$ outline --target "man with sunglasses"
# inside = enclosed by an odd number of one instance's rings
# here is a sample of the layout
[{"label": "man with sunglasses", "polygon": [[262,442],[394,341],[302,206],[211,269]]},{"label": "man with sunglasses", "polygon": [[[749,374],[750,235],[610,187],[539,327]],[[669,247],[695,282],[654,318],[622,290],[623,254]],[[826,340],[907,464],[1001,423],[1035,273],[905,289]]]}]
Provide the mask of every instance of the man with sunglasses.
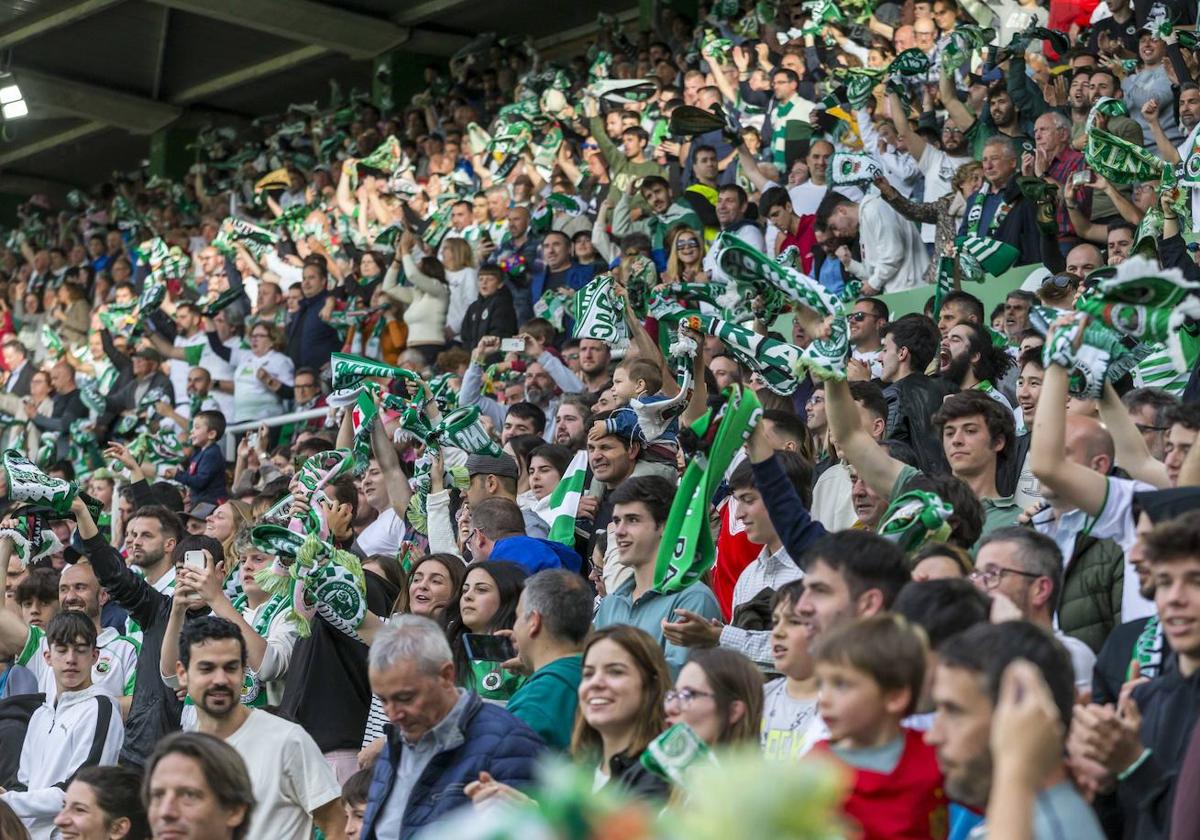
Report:
[{"label": "man with sunglasses", "polygon": [[862,298],[855,303],[853,312],[848,316],[849,324],[849,339],[853,360],[862,364],[869,370],[870,378],[879,379],[883,374],[882,355],[883,351],[881,330],[887,326],[890,311],[884,302],[876,298]]},{"label": "man with sunglasses", "polygon": [[1064,576],[1062,556],[1055,541],[1027,527],[1013,526],[996,530],[982,540],[977,551],[975,567],[969,577],[976,587],[993,598],[1003,597],[1019,610],[1021,618],[1050,632],[1065,646],[1071,657],[1077,690],[1090,692],[1096,656],[1085,643],[1056,629],[1054,625],[1055,607],[1062,589]]}]

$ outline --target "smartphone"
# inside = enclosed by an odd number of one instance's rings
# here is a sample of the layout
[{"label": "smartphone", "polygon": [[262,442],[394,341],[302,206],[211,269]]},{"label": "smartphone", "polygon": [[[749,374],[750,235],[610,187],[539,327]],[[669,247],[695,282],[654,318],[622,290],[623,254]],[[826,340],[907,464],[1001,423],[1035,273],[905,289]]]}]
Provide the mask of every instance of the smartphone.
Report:
[{"label": "smartphone", "polygon": [[207,565],[205,554],[203,550],[190,550],[185,552],[184,559],[184,567],[202,571],[206,569]]},{"label": "smartphone", "polygon": [[500,347],[501,352],[513,352],[520,353],[525,350],[525,341],[520,338],[506,338],[501,340]]},{"label": "smartphone", "polygon": [[487,661],[502,662],[516,657],[516,651],[512,642],[508,637],[483,634],[468,634],[463,635],[464,646],[468,659],[475,661]]}]

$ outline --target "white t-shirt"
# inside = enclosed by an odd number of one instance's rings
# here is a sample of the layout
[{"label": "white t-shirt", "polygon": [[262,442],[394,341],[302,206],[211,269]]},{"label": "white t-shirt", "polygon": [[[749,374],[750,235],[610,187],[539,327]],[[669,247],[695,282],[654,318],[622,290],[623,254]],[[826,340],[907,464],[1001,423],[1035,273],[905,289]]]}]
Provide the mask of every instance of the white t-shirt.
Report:
[{"label": "white t-shirt", "polygon": [[[96,639],[100,654],[92,669],[92,683],[106,693],[117,698],[132,694],[135,686],[137,658],[141,647],[133,638],[122,635],[114,628],[105,627]],[[16,663],[29,669],[38,680],[39,690],[46,694],[46,702],[53,705],[58,692],[53,671],[45,658],[48,644],[45,632],[36,626],[30,626],[25,646],[15,657]]]},{"label": "white t-shirt", "polygon": [[1071,658],[1075,678],[1074,682],[1077,689],[1091,692],[1093,673],[1096,662],[1096,656],[1089,646],[1080,640],[1056,630],[1054,635],[1065,647]]},{"label": "white t-shirt", "polygon": [[340,796],[340,788],[332,770],[313,739],[298,725],[260,710],[251,710],[244,724],[225,740],[242,756],[247,766],[256,802],[246,840],[309,840],[313,831],[312,812]]},{"label": "white t-shirt", "polygon": [[282,398],[265,386],[257,377],[257,372],[264,368],[268,375],[288,386],[294,383],[294,363],[288,356],[273,350],[262,356],[257,356],[247,348],[237,347],[232,352],[231,361],[234,372],[234,423],[272,416],[281,412],[283,405]]},{"label": "white t-shirt", "polygon": [[764,755],[768,760],[785,761],[797,761],[809,752],[814,744],[828,737],[829,732],[817,710],[817,698],[798,700],[791,697],[786,690],[787,678],[779,678],[764,686],[764,704],[762,720],[761,741]]},{"label": "white t-shirt", "polygon": [[393,508],[388,507],[378,515],[376,519],[364,529],[357,539],[358,546],[367,558],[375,554],[396,555],[405,534],[405,527],[402,519],[398,516]]},{"label": "white t-shirt", "polygon": [[818,186],[809,180],[802,184],[787,188],[794,212],[798,215],[814,215],[829,189],[828,185]]},{"label": "white t-shirt", "polygon": [[[928,141],[917,163],[918,168],[924,176],[924,202],[934,202],[952,191],[951,179],[958,168],[973,159],[966,156],[951,156]],[[931,243],[935,241],[936,225],[931,223],[923,223],[921,228],[922,242]]]},{"label": "white t-shirt", "polygon": [[1136,540],[1136,525],[1132,513],[1132,501],[1135,493],[1152,491],[1158,489],[1147,483],[1114,477],[1107,477],[1108,486],[1104,505],[1098,516],[1093,519],[1081,511],[1073,510],[1047,521],[1040,515],[1034,521],[1036,530],[1053,538],[1066,561],[1073,555],[1076,537],[1082,533],[1099,539],[1111,538],[1120,546],[1126,557],[1123,580],[1121,621],[1125,622],[1156,614],[1156,604],[1140,595],[1137,576],[1127,557]]}]

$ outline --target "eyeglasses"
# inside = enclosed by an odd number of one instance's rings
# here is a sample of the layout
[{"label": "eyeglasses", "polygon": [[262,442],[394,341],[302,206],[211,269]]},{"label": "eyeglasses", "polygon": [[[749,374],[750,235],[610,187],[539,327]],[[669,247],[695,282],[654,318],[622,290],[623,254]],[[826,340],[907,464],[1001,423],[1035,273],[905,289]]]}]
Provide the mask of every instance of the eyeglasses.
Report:
[{"label": "eyeglasses", "polygon": [[1167,431],[1168,427],[1144,424],[1138,423],[1134,423],[1138,431],[1144,434],[1150,432],[1162,432]]},{"label": "eyeglasses", "polygon": [[294,390],[298,390],[302,389],[306,390],[315,389],[318,387],[315,383],[307,383],[303,384],[298,382],[296,382],[293,387]]},{"label": "eyeglasses", "polygon": [[715,694],[708,692],[695,691],[695,690],[688,688],[677,690],[668,690],[664,695],[664,706],[670,705],[677,702],[681,707],[689,707],[694,700],[701,697],[705,697],[714,698]]},{"label": "eyeglasses", "polygon": [[999,585],[1005,574],[1013,574],[1033,579],[1040,578],[1040,574],[1004,567],[993,566],[983,570],[974,570],[968,575],[968,579],[974,582],[982,582],[985,589],[990,590],[994,589]]}]

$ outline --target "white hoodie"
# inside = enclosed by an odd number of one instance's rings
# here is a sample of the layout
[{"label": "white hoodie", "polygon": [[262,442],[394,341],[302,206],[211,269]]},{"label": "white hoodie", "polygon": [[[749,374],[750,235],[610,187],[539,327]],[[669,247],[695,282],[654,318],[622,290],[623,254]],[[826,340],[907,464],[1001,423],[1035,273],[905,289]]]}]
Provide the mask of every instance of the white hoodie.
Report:
[{"label": "white hoodie", "polygon": [[[90,686],[82,691],[61,693],[54,705],[44,703],[31,717],[23,744],[18,774],[18,784],[23,790],[11,790],[0,796],[22,820],[34,840],[49,840],[54,834],[53,820],[62,809],[67,781],[80,767],[94,765],[115,765],[124,740],[124,727],[117,701],[98,686]],[[112,708],[106,730],[96,733],[101,703]]]}]

